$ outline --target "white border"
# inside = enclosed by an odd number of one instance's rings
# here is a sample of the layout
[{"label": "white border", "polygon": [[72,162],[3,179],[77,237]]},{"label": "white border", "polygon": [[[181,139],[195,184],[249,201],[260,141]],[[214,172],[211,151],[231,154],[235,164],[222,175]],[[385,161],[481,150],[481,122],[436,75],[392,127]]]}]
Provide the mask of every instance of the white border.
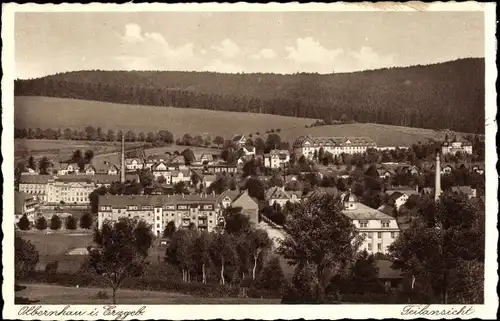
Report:
[{"label": "white border", "polygon": [[[495,61],[496,53],[495,24],[495,3],[457,2],[445,3],[441,2],[431,3],[411,2],[400,4],[386,2],[374,4],[370,3],[347,4],[343,3],[325,4],[294,4],[248,4],[244,3],[232,4],[174,4],[170,5],[154,4],[96,4],[84,5],[78,4],[48,5],[26,4],[3,4],[2,25],[2,66],[3,70],[2,87],[2,123],[3,129],[1,146],[3,158],[2,172],[4,181],[3,207],[4,211],[2,229],[4,234],[3,247],[3,293],[4,303],[3,316],[7,319],[18,319],[27,320],[31,318],[16,315],[19,308],[13,305],[13,255],[9,255],[9,250],[13,248],[13,187],[12,189],[14,163],[13,158],[13,85],[14,65],[14,12],[114,11],[127,12],[136,11],[316,11],[485,11],[485,40],[486,122],[486,172],[491,174],[486,177],[486,224],[485,301],[485,305],[473,305],[475,313],[469,317],[461,316],[461,318],[494,318],[498,307],[498,297],[496,293],[496,286],[498,282],[497,267],[497,248],[498,232],[496,227],[498,203],[496,196],[498,186],[497,175],[493,175],[497,159],[495,137],[497,129],[496,119],[496,93],[495,84],[497,73]],[[195,309],[192,305],[152,305],[147,307],[146,313],[136,319],[153,319],[157,318],[176,319],[242,319],[246,318],[271,320],[276,319],[327,319],[348,318],[359,319],[389,317],[407,319],[415,317],[401,315],[403,305],[302,305],[281,307],[273,305],[198,305]],[[74,305],[80,310],[92,310],[96,306]],[[429,319],[443,318],[440,316],[420,316]],[[55,317],[38,317],[35,319],[50,320]],[[141,306],[119,306],[128,309]],[[79,318],[94,320],[97,317]],[[433,309],[440,307],[432,305]]]}]

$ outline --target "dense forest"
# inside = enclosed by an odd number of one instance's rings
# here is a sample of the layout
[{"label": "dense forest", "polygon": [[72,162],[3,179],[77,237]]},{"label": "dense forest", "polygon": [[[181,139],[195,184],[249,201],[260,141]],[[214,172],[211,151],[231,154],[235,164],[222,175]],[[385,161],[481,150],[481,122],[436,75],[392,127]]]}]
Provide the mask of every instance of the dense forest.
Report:
[{"label": "dense forest", "polygon": [[15,96],[43,96],[92,100],[118,103],[247,112],[271,114],[321,119],[328,123],[341,119],[345,120],[436,129],[450,129],[461,132],[484,133],[484,59],[472,58],[425,66],[401,67],[350,73],[325,75],[304,73],[290,75],[268,74],[224,74],[208,72],[146,71],[80,71],[63,73],[36,79],[15,81]]}]

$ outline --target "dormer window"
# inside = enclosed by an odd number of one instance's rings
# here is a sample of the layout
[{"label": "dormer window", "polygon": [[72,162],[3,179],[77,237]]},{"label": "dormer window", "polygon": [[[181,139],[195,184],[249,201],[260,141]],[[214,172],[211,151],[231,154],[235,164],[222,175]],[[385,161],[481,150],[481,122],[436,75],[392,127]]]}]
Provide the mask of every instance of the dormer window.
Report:
[{"label": "dormer window", "polygon": [[382,222],[382,227],[385,228],[389,228],[390,224],[390,221],[382,221],[381,224]]},{"label": "dormer window", "polygon": [[368,227],[368,221],[366,220],[361,221],[359,223],[361,228],[365,228]]}]

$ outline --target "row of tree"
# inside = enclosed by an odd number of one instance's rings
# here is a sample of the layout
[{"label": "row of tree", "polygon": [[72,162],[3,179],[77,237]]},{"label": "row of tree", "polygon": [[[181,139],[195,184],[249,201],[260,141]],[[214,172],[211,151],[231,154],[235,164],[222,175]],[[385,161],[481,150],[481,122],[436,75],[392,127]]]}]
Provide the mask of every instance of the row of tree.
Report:
[{"label": "row of tree", "polygon": [[484,132],[484,59],[462,59],[456,61],[427,66],[420,66],[341,74],[322,75],[305,73],[292,75],[260,74],[225,74],[198,72],[149,71],[145,72],[105,71],[84,71],[63,73],[32,80],[15,80],[15,96],[46,96],[132,104],[261,113],[320,119],[327,121],[339,120],[344,117],[354,121],[439,129],[444,127],[464,132]]},{"label": "row of tree", "polygon": [[[64,221],[64,227],[69,230],[75,230],[78,226],[83,229],[91,229],[93,222],[92,216],[88,213],[84,213],[78,221],[73,215],[67,216]],[[58,215],[54,214],[49,221],[42,215],[38,217],[34,223],[34,227],[38,230],[46,230],[48,227],[52,230],[60,230],[63,226],[63,222]],[[25,213],[19,220],[17,227],[21,230],[29,230],[33,227]]]}]

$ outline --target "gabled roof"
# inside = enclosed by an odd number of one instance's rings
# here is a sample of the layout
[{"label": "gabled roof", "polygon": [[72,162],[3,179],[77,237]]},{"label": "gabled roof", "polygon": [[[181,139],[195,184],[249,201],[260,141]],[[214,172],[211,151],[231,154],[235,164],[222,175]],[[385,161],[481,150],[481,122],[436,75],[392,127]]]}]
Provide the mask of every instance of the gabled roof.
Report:
[{"label": "gabled roof", "polygon": [[376,209],[371,208],[361,203],[356,203],[356,209],[343,210],[342,213],[348,217],[353,220],[394,220],[396,219]]},{"label": "gabled roof", "polygon": [[242,140],[243,137],[244,139],[244,135],[240,134],[239,135],[235,135],[232,139],[233,142],[238,142]]},{"label": "gabled roof", "polygon": [[394,205],[395,201],[402,196],[406,194],[396,191],[391,194],[390,195],[387,202],[388,205]]},{"label": "gabled roof", "polygon": [[290,199],[290,197],[287,192],[286,192],[279,187],[278,187],[275,186],[268,189],[265,194],[265,199],[269,200],[274,199],[286,199],[286,200]]},{"label": "gabled roof", "polygon": [[220,203],[227,197],[231,199],[231,203],[233,201],[239,196],[240,192],[235,190],[226,190],[221,194],[217,196],[217,202]]},{"label": "gabled roof", "polygon": [[379,274],[378,278],[381,279],[402,279],[403,277],[401,270],[395,269],[392,268],[393,263],[391,261],[387,260],[376,260],[376,263],[379,270]]},{"label": "gabled roof", "polygon": [[413,188],[409,186],[399,186],[397,187],[393,187],[387,188],[385,192],[387,195],[391,195],[396,192],[403,193],[401,194],[406,194],[409,196],[414,195],[419,193]]},{"label": "gabled roof", "polygon": [[32,174],[34,175],[21,175],[19,181],[20,184],[47,184],[50,179],[52,179],[52,176],[48,175]]}]

